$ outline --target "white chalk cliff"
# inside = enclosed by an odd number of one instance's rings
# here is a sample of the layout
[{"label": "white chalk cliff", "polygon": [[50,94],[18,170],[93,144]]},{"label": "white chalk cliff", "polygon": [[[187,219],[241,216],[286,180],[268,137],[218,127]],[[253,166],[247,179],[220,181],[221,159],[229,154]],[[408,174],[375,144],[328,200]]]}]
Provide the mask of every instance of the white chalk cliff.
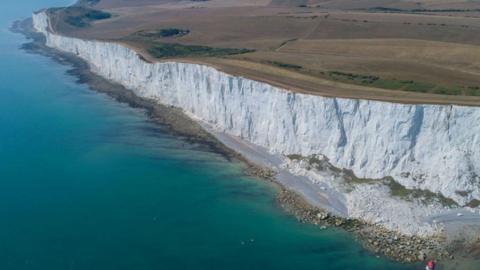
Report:
[{"label": "white chalk cliff", "polygon": [[34,28],[45,35],[47,46],[75,54],[88,62],[94,72],[110,80],[121,84],[134,91],[137,95],[154,99],[161,103],[181,108],[188,114],[211,124],[215,129],[241,138],[256,145],[263,146],[275,154],[324,155],[333,166],[352,170],[357,177],[377,179],[390,176],[406,187],[429,190],[453,199],[460,204],[465,204],[474,199],[480,200],[480,108],[475,107],[439,105],[413,105],[365,100],[325,97],[295,93],[260,82],[227,74],[205,65],[171,62],[150,64],[142,60],[135,51],[120,44],[61,36],[50,30],[48,17],[43,11],[33,15]]}]

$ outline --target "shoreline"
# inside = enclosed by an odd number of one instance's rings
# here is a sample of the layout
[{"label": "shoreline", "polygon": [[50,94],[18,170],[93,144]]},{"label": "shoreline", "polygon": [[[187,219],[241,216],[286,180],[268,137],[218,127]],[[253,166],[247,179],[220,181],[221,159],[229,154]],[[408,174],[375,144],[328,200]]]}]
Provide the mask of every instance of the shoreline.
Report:
[{"label": "shoreline", "polygon": [[[326,226],[340,227],[355,234],[366,248],[377,254],[381,254],[398,261],[410,262],[419,260],[422,255],[427,256],[423,250],[434,249],[436,254],[435,258],[451,258],[451,254],[439,246],[440,241],[429,242],[420,237],[410,236],[404,236],[376,225],[367,224],[361,221],[333,216],[313,205],[296,193],[288,189],[280,182],[274,179],[275,173],[271,170],[259,165],[230,145],[219,139],[220,134],[212,134],[207,127],[185,115],[180,109],[162,105],[154,101],[136,96],[133,92],[118,84],[109,81],[91,72],[86,62],[74,56],[42,45],[41,34],[30,32],[25,27],[28,22],[23,21],[23,28],[23,32],[17,31],[32,39],[32,43],[22,47],[29,52],[40,54],[50,57],[59,63],[72,66],[68,74],[77,77],[79,83],[87,84],[90,89],[106,94],[118,101],[125,103],[133,107],[145,109],[149,118],[157,124],[169,126],[168,130],[190,142],[198,143],[223,156],[228,160],[238,160],[246,165],[246,174],[265,179],[275,184],[279,189],[277,201],[286,211],[296,216],[300,221],[315,224],[321,227]],[[413,243],[414,248],[405,251],[405,247]],[[22,24],[16,23],[17,30]]]}]

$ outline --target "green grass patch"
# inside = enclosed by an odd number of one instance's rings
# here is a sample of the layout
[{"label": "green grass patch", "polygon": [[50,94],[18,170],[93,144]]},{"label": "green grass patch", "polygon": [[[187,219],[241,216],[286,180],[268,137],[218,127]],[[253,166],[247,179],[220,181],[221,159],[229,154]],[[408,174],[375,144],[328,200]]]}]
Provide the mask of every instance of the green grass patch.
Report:
[{"label": "green grass patch", "polygon": [[303,159],[304,159],[304,157],[298,154],[291,154],[286,156],[288,157],[288,158],[292,160],[299,161]]},{"label": "green grass patch", "polygon": [[466,93],[466,95],[473,96],[480,96],[480,87],[478,86],[469,86],[464,90]]},{"label": "green grass patch", "polygon": [[379,80],[379,77],[375,76],[350,73],[346,73],[337,71],[330,71],[329,74],[330,77],[336,80],[346,80],[354,82],[361,84],[373,84],[375,81]]},{"label": "green grass patch", "polygon": [[397,80],[390,80],[380,79],[371,85],[374,87],[387,89],[394,90],[399,90],[403,88],[405,84]]},{"label": "green grass patch", "polygon": [[[433,93],[437,94],[450,95],[462,95],[464,94],[464,90],[463,88],[458,86],[448,87],[443,87],[439,86],[433,90]],[[467,94],[469,93],[467,91],[466,95],[474,95],[474,93]]]},{"label": "green grass patch", "polygon": [[393,90],[397,90],[421,93],[428,93],[446,95],[457,95],[476,96],[480,96],[480,86],[464,86],[456,85],[442,86],[426,82],[410,80],[385,79],[377,76],[348,73],[337,71],[330,71],[325,74],[332,80],[372,87]]},{"label": "green grass patch", "polygon": [[157,58],[187,57],[218,57],[252,52],[255,51],[250,49],[224,48],[218,48],[205,46],[191,45],[185,45],[173,43],[155,43],[147,50],[151,55]]},{"label": "green grass patch", "polygon": [[480,11],[480,9],[457,9],[453,8],[447,9],[403,9],[384,7],[380,6],[378,7],[368,8],[367,10],[376,12],[405,13],[438,13],[469,12],[476,12]]},{"label": "green grass patch", "polygon": [[279,67],[284,68],[297,70],[302,69],[302,66],[294,64],[284,63],[285,62],[271,61],[267,61],[266,63]]},{"label": "green grass patch", "polygon": [[60,8],[55,8],[49,9],[50,14],[52,14],[54,18],[58,19],[73,27],[81,28],[89,26],[93,22],[99,20],[103,20],[111,18],[112,16],[110,13],[81,6],[70,6],[72,7]]},{"label": "green grass patch", "polygon": [[175,36],[177,37],[187,35],[190,31],[186,29],[168,28],[166,29],[161,29],[158,34],[162,37],[171,37]]},{"label": "green grass patch", "polygon": [[401,81],[405,84],[405,88],[402,90],[414,92],[427,93],[434,89],[436,86],[432,84],[429,83],[412,81],[411,80],[409,81]]},{"label": "green grass patch", "polygon": [[170,37],[181,37],[186,35],[190,33],[190,30],[186,29],[170,28],[166,28],[164,29],[149,31],[142,30],[133,34],[134,36],[143,38],[152,39]]},{"label": "green grass patch", "polygon": [[394,179],[388,177],[384,179],[384,183],[390,188],[390,192],[392,196],[400,197],[400,198],[408,200],[411,199],[419,199],[424,202],[427,203],[434,201],[440,202],[443,206],[452,207],[458,206],[458,204],[453,200],[449,198],[445,197],[439,193],[438,194],[427,190],[413,189],[409,189],[395,181]]},{"label": "green grass patch", "polygon": [[80,0],[74,5],[77,6],[92,6],[97,4],[101,1],[99,0]]},{"label": "green grass patch", "polygon": [[475,208],[479,206],[480,206],[480,200],[474,199],[470,201],[466,206],[473,208]]}]

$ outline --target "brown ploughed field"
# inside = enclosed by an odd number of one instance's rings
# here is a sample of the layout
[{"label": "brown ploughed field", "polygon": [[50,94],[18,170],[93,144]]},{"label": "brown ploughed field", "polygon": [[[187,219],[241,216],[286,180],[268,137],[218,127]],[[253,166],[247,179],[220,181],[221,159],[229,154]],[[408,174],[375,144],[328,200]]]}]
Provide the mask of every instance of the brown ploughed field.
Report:
[{"label": "brown ploughed field", "polygon": [[480,1],[448,0],[413,1],[407,0],[197,0],[190,1],[159,0],[83,0],[76,7],[51,11],[55,30],[69,36],[118,42],[134,48],[148,61],[177,61],[207,64],[229,73],[273,84],[294,91],[320,95],[412,103],[480,105]]}]

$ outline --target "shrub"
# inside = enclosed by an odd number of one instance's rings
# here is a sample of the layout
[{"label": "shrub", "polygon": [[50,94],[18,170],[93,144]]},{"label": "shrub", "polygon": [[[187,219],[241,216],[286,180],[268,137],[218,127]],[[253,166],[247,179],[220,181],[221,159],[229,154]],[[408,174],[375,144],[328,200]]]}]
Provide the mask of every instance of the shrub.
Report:
[{"label": "shrub", "polygon": [[159,34],[160,37],[167,37],[178,36],[176,37],[187,35],[190,31],[185,29],[169,28],[165,29],[161,29],[158,34]]},{"label": "shrub", "polygon": [[254,50],[247,49],[227,48],[217,48],[205,46],[191,45],[185,45],[173,43],[155,43],[147,50],[150,54],[157,58],[185,57],[193,56],[194,57],[202,57],[223,56],[253,52]]}]

